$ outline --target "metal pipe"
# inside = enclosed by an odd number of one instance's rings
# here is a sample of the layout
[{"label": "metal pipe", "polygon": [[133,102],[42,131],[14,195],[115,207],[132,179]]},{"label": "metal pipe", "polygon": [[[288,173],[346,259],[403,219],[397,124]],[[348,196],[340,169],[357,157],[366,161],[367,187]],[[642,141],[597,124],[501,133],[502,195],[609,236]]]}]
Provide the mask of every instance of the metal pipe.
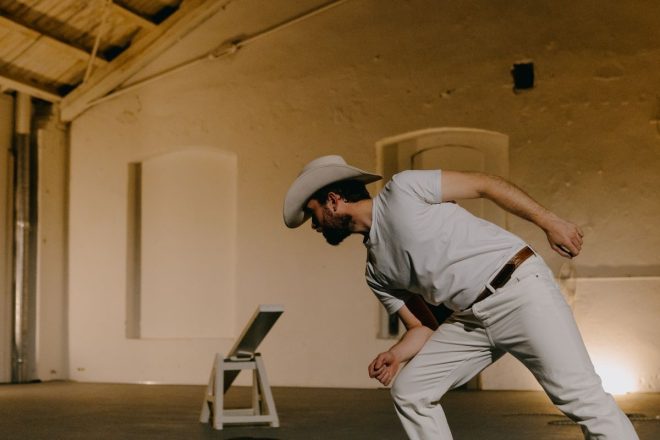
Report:
[{"label": "metal pipe", "polygon": [[29,322],[29,287],[30,273],[29,265],[30,215],[30,141],[31,99],[29,95],[19,92],[16,97],[15,120],[14,155],[14,261],[13,288],[13,333],[12,356],[12,383],[26,382],[27,378],[27,369]]}]

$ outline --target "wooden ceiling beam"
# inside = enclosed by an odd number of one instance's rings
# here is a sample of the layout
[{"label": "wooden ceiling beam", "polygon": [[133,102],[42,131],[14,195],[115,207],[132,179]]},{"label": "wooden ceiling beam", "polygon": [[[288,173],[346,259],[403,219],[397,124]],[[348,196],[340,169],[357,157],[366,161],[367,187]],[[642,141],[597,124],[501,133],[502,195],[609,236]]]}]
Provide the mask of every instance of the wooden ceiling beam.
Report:
[{"label": "wooden ceiling beam", "polygon": [[50,91],[24,83],[15,79],[10,78],[6,76],[0,75],[0,90],[4,91],[7,90],[12,90],[22,92],[39,99],[54,103],[61,101],[62,97]]},{"label": "wooden ceiling beam", "polygon": [[107,65],[96,70],[89,80],[75,89],[63,98],[61,102],[61,117],[63,121],[71,121],[83,112],[89,105],[93,101],[104,96],[119,86],[162,53],[217,12],[228,0],[184,0],[177,11],[152,30],[138,36],[128,48]]}]

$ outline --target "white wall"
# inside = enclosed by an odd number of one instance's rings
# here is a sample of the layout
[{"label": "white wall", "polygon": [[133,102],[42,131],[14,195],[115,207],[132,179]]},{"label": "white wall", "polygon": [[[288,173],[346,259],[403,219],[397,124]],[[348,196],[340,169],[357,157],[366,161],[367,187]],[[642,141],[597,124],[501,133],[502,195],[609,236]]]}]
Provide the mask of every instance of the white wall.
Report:
[{"label": "white wall", "polygon": [[605,388],[615,392],[635,391],[650,392],[659,390],[660,356],[658,345],[660,338],[660,327],[657,321],[658,311],[660,311],[660,277],[631,278],[598,278],[578,280],[574,309],[585,342],[589,349],[597,372],[601,375]]},{"label": "white wall", "polygon": [[[577,272],[598,277],[659,275],[660,269],[660,233],[657,229],[660,149],[658,126],[658,84],[656,72],[660,71],[660,4],[654,1],[592,3],[561,1],[460,2],[355,0],[246,46],[230,58],[208,61],[88,110],[71,125],[70,334],[71,377],[77,380],[205,383],[213,352],[226,350],[232,339],[128,340],[124,337],[126,270],[126,164],[157,154],[202,146],[236,154],[238,163],[236,333],[258,303],[283,303],[287,310],[264,343],[263,351],[273,385],[374,387],[366,374],[367,363],[390,342],[376,339],[379,307],[363,282],[364,251],[358,237],[332,249],[307,227],[288,231],[281,220],[282,197],[302,166],[317,155],[337,153],[359,168],[375,169],[375,140],[430,126],[478,127],[510,135],[510,177],[550,209],[579,223],[587,232],[584,253],[575,261]],[[135,80],[204,53],[229,38],[262,30],[319,2],[310,1],[244,1],[232,3],[141,73]],[[511,65],[524,57],[535,60],[536,89],[520,94],[512,93]],[[521,220],[510,219],[510,228],[536,247],[556,271],[562,261],[548,249],[542,232]],[[638,320],[650,320],[659,312],[652,299],[660,292],[650,287]],[[618,284],[606,280],[585,296],[619,295]],[[656,376],[650,388],[660,389]]]}]

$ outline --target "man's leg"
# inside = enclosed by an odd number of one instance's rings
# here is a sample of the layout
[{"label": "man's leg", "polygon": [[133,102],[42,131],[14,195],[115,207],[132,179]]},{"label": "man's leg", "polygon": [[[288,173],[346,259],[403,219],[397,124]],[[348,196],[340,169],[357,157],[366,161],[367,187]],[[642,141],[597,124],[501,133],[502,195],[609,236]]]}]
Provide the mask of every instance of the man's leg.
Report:
[{"label": "man's leg", "polygon": [[443,410],[438,402],[445,392],[463,384],[499,357],[503,353],[493,349],[485,332],[478,320],[467,311],[450,318],[439,327],[422,349],[401,371],[394,382],[391,390],[397,412],[404,428],[410,439],[452,440],[452,437]]},{"label": "man's leg", "polygon": [[610,395],[603,390],[600,378],[595,372],[569,307],[555,282],[552,274],[540,258],[533,258],[516,272],[513,279],[495,294],[473,307],[473,313],[484,321],[486,330],[497,347],[511,353],[529,368],[557,407],[580,425],[587,439],[612,440],[632,440],[638,438],[631,423]]}]

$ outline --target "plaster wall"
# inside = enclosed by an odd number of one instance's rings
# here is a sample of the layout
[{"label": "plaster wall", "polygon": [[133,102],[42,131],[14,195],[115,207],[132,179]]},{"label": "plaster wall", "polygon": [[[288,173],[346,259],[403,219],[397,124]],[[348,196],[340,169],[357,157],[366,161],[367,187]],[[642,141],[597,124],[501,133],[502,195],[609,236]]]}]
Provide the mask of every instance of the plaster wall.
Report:
[{"label": "plaster wall", "polygon": [[[602,277],[598,289],[584,288],[589,303],[620,305],[620,287],[608,277],[660,275],[660,235],[656,226],[660,210],[660,100],[660,4],[654,1],[613,2],[527,1],[464,2],[351,0],[327,12],[256,41],[229,57],[205,62],[93,107],[74,121],[71,128],[70,267],[69,308],[71,376],[75,380],[205,383],[213,353],[227,351],[233,338],[138,340],[125,339],[127,164],[158,154],[200,147],[231,152],[237,156],[236,317],[235,336],[258,303],[284,303],[286,310],[261,349],[274,385],[372,387],[365,370],[372,357],[392,343],[377,338],[379,306],[363,280],[364,250],[357,236],[333,249],[307,227],[288,231],[280,219],[283,195],[303,165],[320,154],[342,154],[352,165],[375,170],[375,142],[385,137],[428,127],[473,127],[502,132],[510,137],[510,178],[551,210],[580,224],[587,234],[584,252],[574,263],[578,276]],[[264,29],[316,5],[317,1],[234,1],[136,76],[133,82],[205,53],[227,40]],[[541,231],[527,222],[509,216],[509,228],[530,242],[557,272],[563,261],[550,250]],[[523,93],[513,93],[510,69],[520,59],[533,59],[536,70],[536,88]],[[657,283],[640,294],[639,320],[651,322],[657,316]],[[587,329],[596,329],[598,320],[586,320]],[[660,389],[657,376],[646,389]]]},{"label": "plaster wall", "polygon": [[596,278],[579,280],[577,284],[577,294],[573,307],[582,332],[585,343],[589,348],[596,370],[601,375],[605,388],[615,393],[630,390],[647,392],[660,390],[660,352],[656,343],[660,338],[660,327],[654,317],[660,309],[660,277],[647,277],[645,278]]}]

